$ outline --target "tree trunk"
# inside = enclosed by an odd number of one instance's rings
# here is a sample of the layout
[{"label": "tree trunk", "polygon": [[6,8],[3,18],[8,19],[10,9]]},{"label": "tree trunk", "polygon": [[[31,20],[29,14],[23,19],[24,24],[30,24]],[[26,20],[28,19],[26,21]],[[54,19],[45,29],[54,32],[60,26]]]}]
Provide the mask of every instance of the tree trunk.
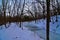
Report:
[{"label": "tree trunk", "polygon": [[46,40],[49,40],[49,28],[50,24],[49,26],[50,16],[50,0],[46,0],[47,4],[47,16],[46,27]]}]

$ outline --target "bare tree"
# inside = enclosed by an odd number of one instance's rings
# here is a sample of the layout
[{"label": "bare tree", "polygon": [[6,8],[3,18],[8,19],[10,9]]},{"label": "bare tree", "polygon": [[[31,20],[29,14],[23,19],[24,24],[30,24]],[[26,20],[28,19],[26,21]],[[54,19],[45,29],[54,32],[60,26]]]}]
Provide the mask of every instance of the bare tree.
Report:
[{"label": "bare tree", "polygon": [[37,13],[37,9],[35,3],[36,2],[32,2],[34,11],[35,18],[35,22],[36,24]]},{"label": "bare tree", "polygon": [[29,10],[25,10],[29,13],[30,13],[33,18],[34,18],[34,16],[30,9],[28,8],[31,6],[33,6],[28,4],[30,2],[28,1],[29,2],[24,5],[27,5],[27,9]]},{"label": "bare tree", "polygon": [[[4,15],[4,19],[5,19],[4,21],[6,24],[6,12],[8,0],[2,0],[2,12]],[[5,23],[5,28],[6,26],[6,25]]]},{"label": "bare tree", "polygon": [[21,12],[21,17],[23,14],[23,13],[25,5],[25,0],[24,0]]},{"label": "bare tree", "polygon": [[43,1],[43,17],[45,20],[45,14],[44,16],[45,10],[45,5],[44,0]]},{"label": "bare tree", "polygon": [[56,23],[58,21],[58,17],[57,16],[59,13],[59,5],[58,0],[56,0],[57,4],[56,13]]},{"label": "bare tree", "polygon": [[0,18],[2,15],[2,6],[0,4]]},{"label": "bare tree", "polygon": [[46,27],[46,40],[49,40],[49,34],[50,22],[49,24],[50,18],[50,0],[46,0],[47,6],[47,16]]}]

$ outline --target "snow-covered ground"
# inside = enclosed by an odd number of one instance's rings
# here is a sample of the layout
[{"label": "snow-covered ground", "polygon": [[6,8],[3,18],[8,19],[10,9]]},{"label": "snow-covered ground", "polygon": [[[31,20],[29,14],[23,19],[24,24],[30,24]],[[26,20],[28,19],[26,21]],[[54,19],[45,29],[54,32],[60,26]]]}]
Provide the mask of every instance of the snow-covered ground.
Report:
[{"label": "snow-covered ground", "polygon": [[[14,23],[11,23],[9,28],[4,28],[4,26],[5,25],[0,26],[3,27],[3,29],[0,30],[0,40],[45,40],[46,38],[46,19],[40,19],[42,20],[37,20],[35,24],[35,21],[27,22],[22,22],[23,31],[22,28],[20,28],[18,24]],[[54,19],[51,19],[52,22],[50,22],[50,40],[60,40],[59,36],[60,38],[60,15],[58,15],[58,22],[55,22],[56,18],[56,16],[50,17]],[[53,20],[54,20],[54,21],[53,22]]]},{"label": "snow-covered ground", "polygon": [[[6,29],[4,28],[0,30],[0,40],[44,40],[41,38],[33,32],[32,32],[28,30],[26,30],[28,29],[24,27],[23,31],[21,28],[17,27],[18,26],[14,23],[11,23],[10,27]],[[3,24],[2,28],[4,26]]]},{"label": "snow-covered ground", "polygon": [[[37,35],[44,39],[46,39],[46,18],[45,20],[43,19],[39,20],[38,19],[36,24],[34,21],[33,21],[27,24],[26,25],[27,28],[28,26],[29,30],[33,31],[37,34],[39,34]],[[50,40],[60,40],[59,36],[60,38],[60,15],[58,15],[58,22],[56,22],[56,16],[52,16],[51,18],[50,27]],[[53,19],[52,20],[52,18],[53,18]],[[25,24],[25,23],[24,22],[24,24]]]}]

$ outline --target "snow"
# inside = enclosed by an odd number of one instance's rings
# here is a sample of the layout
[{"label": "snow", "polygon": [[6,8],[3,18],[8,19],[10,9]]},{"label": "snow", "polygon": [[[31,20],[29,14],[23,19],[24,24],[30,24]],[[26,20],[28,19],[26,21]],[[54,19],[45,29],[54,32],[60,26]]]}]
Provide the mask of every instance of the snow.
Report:
[{"label": "snow", "polygon": [[[34,31],[35,33],[38,34],[38,36],[40,36],[41,38],[46,39],[46,19],[37,20],[37,23],[34,22],[34,21],[30,22],[30,23],[26,24],[26,27],[28,27],[30,31],[31,30],[31,31]],[[51,22],[50,22],[50,40],[60,40],[59,36],[60,37],[60,15],[58,15],[58,22],[56,22],[56,16],[53,16],[51,17]],[[40,29],[40,30],[37,30],[37,29]],[[32,29],[33,27],[34,29]],[[34,27],[36,27],[34,28]],[[52,19],[53,18],[53,19]],[[36,29],[35,28],[36,28]],[[35,29],[35,30],[34,29]]]},{"label": "snow", "polygon": [[0,40],[44,40],[35,34],[35,33],[28,30],[26,30],[28,29],[24,27],[23,31],[21,28],[17,27],[18,26],[14,23],[11,23],[10,27],[6,29],[5,28],[0,30]]},{"label": "snow", "polygon": [[[5,25],[2,25],[3,29],[0,30],[0,39],[3,40],[45,40],[46,38],[46,19],[40,19],[42,20],[37,20],[35,24],[35,21],[26,22],[22,22],[22,24],[21,24],[23,28],[23,29],[22,31],[22,27],[21,29],[18,25],[20,24],[12,23],[11,23],[9,28],[5,29],[4,26]],[[58,15],[58,22],[56,22],[56,16],[52,16],[51,18],[50,27],[50,40],[60,40],[59,36],[60,38],[60,15]],[[53,18],[53,19],[52,20],[52,18]]]}]

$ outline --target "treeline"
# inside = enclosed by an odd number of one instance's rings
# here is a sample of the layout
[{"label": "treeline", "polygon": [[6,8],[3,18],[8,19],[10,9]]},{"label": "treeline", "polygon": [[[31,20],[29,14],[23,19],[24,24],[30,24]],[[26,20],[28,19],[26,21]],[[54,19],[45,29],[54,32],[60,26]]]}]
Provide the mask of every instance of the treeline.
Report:
[{"label": "treeline", "polygon": [[[45,2],[45,0],[39,1],[41,0],[36,0],[31,2],[28,0],[29,1],[23,0],[2,0],[2,5],[0,5],[0,16],[4,16],[4,17],[8,16],[12,17],[17,16],[21,17],[22,15],[22,17],[27,16],[34,17],[33,18],[41,15],[41,16],[45,17],[47,12],[46,0]],[[51,15],[55,15],[60,14],[60,2],[59,4],[58,0],[50,0],[50,13]],[[27,14],[28,14],[29,15],[27,15]]]},{"label": "treeline", "polygon": [[[7,20],[11,20],[15,19],[15,22],[17,19],[17,21],[21,20],[19,21],[25,20],[29,20],[27,21],[32,20],[34,19],[36,22],[36,18],[37,19],[43,18],[46,19],[44,18],[48,16],[46,15],[48,10],[47,9],[46,0],[41,0],[43,1],[38,0],[32,1],[31,2],[28,0],[29,1],[23,0],[24,1],[20,0],[2,0],[2,5],[0,5],[0,20],[1,18],[0,22],[3,18],[4,21],[2,22],[7,22]],[[50,14],[49,12],[50,16],[52,16],[56,15],[56,22],[57,20],[57,15],[60,14],[60,2],[59,4],[58,0],[50,0]]]}]

